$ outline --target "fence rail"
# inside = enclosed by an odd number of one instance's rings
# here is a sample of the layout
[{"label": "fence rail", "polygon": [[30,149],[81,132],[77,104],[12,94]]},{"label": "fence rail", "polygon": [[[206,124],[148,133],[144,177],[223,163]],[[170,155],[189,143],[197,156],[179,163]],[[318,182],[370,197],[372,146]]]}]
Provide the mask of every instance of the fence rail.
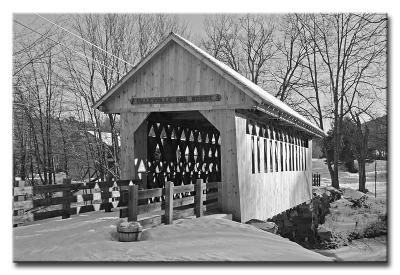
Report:
[{"label": "fence rail", "polygon": [[[128,221],[140,221],[143,226],[153,226],[162,223],[171,224],[173,220],[195,215],[198,217],[202,216],[206,211],[218,210],[218,189],[220,189],[220,182],[202,183],[201,180],[197,180],[196,184],[178,186],[174,186],[172,182],[167,182],[165,188],[161,188],[144,190],[139,190],[135,184],[121,189],[123,199],[127,203],[126,207],[120,207],[120,218],[128,217]],[[155,198],[154,202],[145,204],[146,199]]]},{"label": "fence rail", "polygon": [[70,179],[65,179],[63,184],[26,186],[24,181],[18,181],[13,190],[14,201],[13,206],[13,225],[16,226],[39,220],[61,216],[66,219],[71,215],[94,211],[104,210],[109,213],[114,208],[120,209],[120,218],[126,217],[130,220],[139,220],[145,225],[155,225],[162,222],[169,223],[176,219],[193,215],[201,216],[203,212],[218,208],[218,190],[220,183],[203,183],[199,180],[197,184],[174,186],[172,182],[167,182],[166,187],[162,188],[138,190],[139,180],[132,180],[133,185],[129,185],[130,180],[121,180],[113,182],[71,183]]},{"label": "fence rail", "polygon": [[[42,185],[26,186],[24,181],[17,181],[13,190],[13,225],[16,226],[34,221],[61,216],[66,219],[71,215],[93,211],[104,210],[109,212],[113,208],[119,206],[120,188],[124,186],[129,186],[130,180],[124,180],[104,182],[72,183],[70,179],[64,179],[63,184],[51,185]],[[136,184],[140,183],[140,180],[132,180]]]}]

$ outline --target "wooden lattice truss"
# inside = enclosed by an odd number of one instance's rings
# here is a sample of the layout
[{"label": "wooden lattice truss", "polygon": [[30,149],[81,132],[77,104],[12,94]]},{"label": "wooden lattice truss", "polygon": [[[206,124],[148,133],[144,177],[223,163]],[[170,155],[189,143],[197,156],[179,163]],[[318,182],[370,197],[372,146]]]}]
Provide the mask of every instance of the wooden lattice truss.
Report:
[{"label": "wooden lattice truss", "polygon": [[148,120],[147,171],[147,182],[148,188],[164,187],[167,181],[172,181],[174,185],[191,184],[195,184],[196,179],[203,179],[204,182],[216,182],[221,180],[220,134],[216,128],[212,127],[203,128],[197,127],[195,122],[192,126],[177,125],[179,123],[153,120]]}]

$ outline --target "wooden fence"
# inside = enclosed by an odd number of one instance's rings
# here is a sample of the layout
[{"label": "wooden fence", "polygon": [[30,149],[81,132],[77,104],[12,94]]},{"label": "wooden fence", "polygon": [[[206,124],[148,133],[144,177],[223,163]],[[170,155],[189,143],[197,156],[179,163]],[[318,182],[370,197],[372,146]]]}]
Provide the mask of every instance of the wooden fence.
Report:
[{"label": "wooden fence", "polygon": [[63,184],[53,185],[42,185],[26,186],[25,181],[18,181],[14,187],[13,218],[13,225],[16,226],[39,220],[62,216],[62,218],[68,218],[72,215],[93,211],[104,210],[109,213],[114,207],[120,209],[120,218],[127,217],[131,221],[139,220],[144,225],[154,225],[164,222],[168,224],[174,219],[185,217],[192,215],[201,216],[204,211],[214,210],[218,208],[218,191],[220,183],[201,183],[199,179],[196,184],[176,186],[171,182],[167,182],[166,187],[162,188],[138,190],[139,180],[127,180],[111,182],[77,183],[71,183],[70,179],[65,179]]},{"label": "wooden fence", "polygon": [[[63,184],[49,185],[41,185],[27,186],[26,181],[18,181],[13,189],[13,225],[16,226],[34,221],[61,216],[67,219],[70,215],[93,211],[104,210],[109,212],[112,208],[119,207],[121,204],[119,200],[121,187],[129,185],[130,180],[122,180],[110,182],[71,183],[71,179],[64,179]],[[133,180],[133,183],[139,184],[141,180]]]},{"label": "wooden fence", "polygon": [[314,174],[313,172],[312,177],[312,186],[320,186],[320,182],[321,183],[320,181],[321,177],[320,179],[320,174],[318,173]]},{"label": "wooden fence", "polygon": [[[219,209],[218,202],[218,189],[220,189],[220,182],[202,183],[199,179],[195,184],[176,186],[171,182],[167,182],[165,188],[161,188],[142,190],[138,190],[137,184],[122,188],[122,196],[123,200],[127,200],[127,206],[120,209],[120,218],[128,217],[128,221],[140,221],[143,226],[153,226],[162,223],[171,224],[173,220],[195,215],[199,217],[203,215],[205,211],[214,211]],[[159,198],[151,203],[146,202],[151,198]]]}]

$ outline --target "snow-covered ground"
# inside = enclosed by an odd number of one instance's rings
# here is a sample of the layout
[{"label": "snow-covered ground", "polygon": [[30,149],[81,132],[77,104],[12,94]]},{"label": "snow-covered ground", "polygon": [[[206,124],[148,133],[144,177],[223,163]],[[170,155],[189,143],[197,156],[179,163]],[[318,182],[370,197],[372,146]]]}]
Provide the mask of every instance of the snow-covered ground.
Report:
[{"label": "snow-covered ground", "polygon": [[387,261],[387,236],[380,236],[375,238],[366,238],[357,240],[353,240],[351,244],[337,249],[323,250],[315,250],[315,251],[333,259],[337,261],[350,261],[354,262],[365,261]]},{"label": "snow-covered ground", "polygon": [[[377,198],[387,199],[387,161],[383,160],[377,160],[377,177],[376,188]],[[330,175],[326,164],[325,163],[325,159],[312,159],[312,168],[313,173],[319,173],[321,176],[321,186],[330,186],[331,182]],[[351,173],[344,171],[339,170],[339,179],[340,187],[349,188],[353,189],[358,190],[358,173]],[[375,163],[373,162],[366,165],[366,187],[369,191],[368,194],[374,196],[375,190]]]},{"label": "snow-covered ground", "polygon": [[261,230],[249,225],[234,222],[219,215],[213,215],[195,219],[184,219],[176,221],[173,225],[163,225],[144,231],[140,242],[121,243],[117,241],[116,224],[118,220],[118,213],[91,212],[63,220],[59,219],[46,220],[32,225],[14,228],[14,261],[155,261],[328,261],[332,259],[306,249],[297,244],[279,236]]},{"label": "snow-covered ground", "polygon": [[[387,210],[387,161],[381,160],[377,160],[376,200],[375,197],[375,163],[373,162],[366,165],[366,172],[367,180],[366,184],[368,199],[366,203],[367,207],[355,208],[351,208],[351,203],[345,198],[354,195],[363,194],[354,190],[358,190],[358,173],[351,173],[339,170],[339,181],[340,187],[344,192],[343,198],[335,202],[331,203],[331,212],[326,218],[324,226],[333,231],[339,232],[345,236],[350,232],[356,232],[374,221],[378,221],[379,215],[384,215]],[[365,238],[352,241],[348,246],[344,246],[336,249],[324,250],[315,250],[319,253],[333,258],[339,261],[386,261],[387,257],[387,247],[386,236],[380,236],[375,238]],[[331,186],[331,181],[328,169],[324,159],[312,159],[313,169],[313,173],[321,173],[321,186]]]}]

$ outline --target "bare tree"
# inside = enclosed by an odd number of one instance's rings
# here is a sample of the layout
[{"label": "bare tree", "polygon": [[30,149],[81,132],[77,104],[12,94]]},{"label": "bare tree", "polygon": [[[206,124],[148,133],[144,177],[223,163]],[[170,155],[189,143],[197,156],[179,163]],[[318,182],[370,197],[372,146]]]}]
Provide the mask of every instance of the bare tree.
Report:
[{"label": "bare tree", "polygon": [[[112,140],[112,148],[110,153],[108,147],[104,145],[102,138],[104,128],[101,123],[106,120],[103,115],[96,110],[92,110],[91,107],[101,95],[113,87],[118,81],[125,74],[139,61],[144,57],[163,39],[172,31],[183,34],[186,30],[186,24],[180,22],[176,16],[164,15],[141,15],[108,14],[104,15],[81,15],[73,17],[73,29],[83,38],[90,42],[77,41],[76,45],[88,58],[83,60],[83,66],[75,61],[73,55],[68,57],[68,70],[73,86],[74,94],[78,96],[82,110],[80,112],[82,119],[88,118],[95,125],[96,139],[96,157],[101,178],[110,173],[114,178],[119,178],[119,149],[118,138],[119,134],[118,117],[114,114],[108,114],[107,118],[110,128]],[[107,159],[113,157],[115,167],[110,170]]]},{"label": "bare tree", "polygon": [[218,15],[211,17],[207,17],[204,22],[206,37],[202,42],[203,47],[215,57],[228,65],[234,70],[243,74],[253,82],[262,85],[265,78],[268,73],[268,63],[274,55],[275,51],[272,38],[273,38],[274,26],[270,20],[262,16],[256,15],[246,15],[242,16],[226,15]]},{"label": "bare tree", "polygon": [[304,68],[303,61],[307,55],[306,47],[302,41],[302,27],[295,15],[287,15],[283,17],[279,34],[273,40],[277,50],[274,63],[271,70],[271,74],[274,82],[277,83],[275,95],[278,98],[282,101],[286,101],[295,108],[303,105],[298,101],[304,101],[308,104],[311,99],[307,93],[304,93],[303,89],[306,84],[304,80]]},{"label": "bare tree", "polygon": [[[52,140],[53,130],[53,119],[59,99],[59,93],[62,88],[57,70],[53,67],[57,62],[58,51],[54,50],[54,43],[44,40],[37,44],[37,39],[28,47],[16,48],[19,58],[14,60],[14,111],[15,126],[14,131],[15,135],[20,141],[20,176],[25,179],[26,175],[25,168],[28,153],[32,153],[28,146],[33,148],[35,161],[30,156],[30,167],[33,179],[33,161],[36,165],[36,169],[40,178],[44,184],[52,184],[55,182],[54,159],[54,153]],[[28,37],[24,37],[24,41],[29,41]]]},{"label": "bare tree", "polygon": [[377,64],[385,64],[386,60],[382,56],[386,48],[386,17],[381,15],[361,14],[322,14],[320,15],[301,15],[297,16],[302,25],[304,42],[307,48],[307,62],[305,66],[309,71],[309,77],[316,96],[320,97],[322,89],[329,103],[325,105],[327,109],[324,116],[321,106],[321,99],[316,100],[317,104],[316,108],[320,116],[319,120],[322,127],[324,117],[331,118],[333,126],[334,148],[333,160],[328,159],[328,167],[331,174],[333,187],[339,188],[338,170],[339,166],[339,155],[341,140],[341,131],[343,118],[351,112],[354,106],[354,100],[362,86],[367,86],[375,90],[382,88],[381,83],[382,71],[377,70]]}]

